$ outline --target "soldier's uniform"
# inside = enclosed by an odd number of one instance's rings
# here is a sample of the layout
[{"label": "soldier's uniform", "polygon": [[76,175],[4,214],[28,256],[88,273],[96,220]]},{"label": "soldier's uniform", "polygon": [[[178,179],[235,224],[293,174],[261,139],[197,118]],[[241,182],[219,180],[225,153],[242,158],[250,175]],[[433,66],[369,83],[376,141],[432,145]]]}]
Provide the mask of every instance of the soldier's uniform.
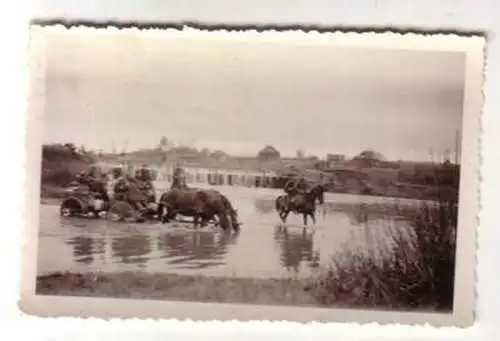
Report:
[{"label": "soldier's uniform", "polygon": [[115,200],[124,201],[128,202],[130,205],[141,212],[146,211],[146,202],[145,197],[138,187],[136,179],[124,174],[121,169],[119,171],[118,169],[114,171],[115,177],[118,176],[113,186],[114,196]]},{"label": "soldier's uniform", "polygon": [[171,187],[172,188],[186,189],[187,187],[185,174],[183,169],[179,167],[178,167],[174,169],[173,175],[173,179]]},{"label": "soldier's uniform", "polygon": [[105,178],[105,176],[97,166],[91,165],[85,170],[81,172],[77,176],[77,181],[81,186],[80,192],[83,192],[83,188],[87,186],[89,194],[98,199],[109,201],[109,198],[106,187],[107,187],[107,181]]},{"label": "soldier's uniform", "polygon": [[284,187],[285,192],[290,195],[296,194],[299,193],[303,193],[307,191],[308,185],[307,181],[302,177],[297,179],[292,179],[287,182]]},{"label": "soldier's uniform", "polygon": [[155,202],[156,200],[155,190],[154,187],[149,170],[147,169],[146,165],[144,165],[135,172],[135,179],[138,189],[147,197],[146,202]]}]

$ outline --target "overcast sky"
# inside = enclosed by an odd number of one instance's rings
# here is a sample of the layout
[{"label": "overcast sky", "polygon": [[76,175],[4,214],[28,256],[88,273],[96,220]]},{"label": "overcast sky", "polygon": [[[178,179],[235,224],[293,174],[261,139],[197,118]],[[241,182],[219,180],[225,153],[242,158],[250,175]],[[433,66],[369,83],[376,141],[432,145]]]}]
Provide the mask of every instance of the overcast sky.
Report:
[{"label": "overcast sky", "polygon": [[281,44],[265,44],[173,38],[165,39],[107,35],[99,38],[70,35],[51,38],[47,58],[46,98],[44,142],[69,142],[95,149],[111,150],[113,140],[118,150],[128,141],[128,150],[155,147],[162,136],[201,148],[222,149],[232,154],[253,155],[266,144],[274,145],[285,155],[295,155],[296,149],[303,149],[309,154],[344,153],[351,156],[369,148],[380,152],[390,159],[429,160],[429,150],[439,153],[455,149],[455,133],[461,126],[464,79],[465,55],[458,53],[334,47],[330,46],[293,46]]}]

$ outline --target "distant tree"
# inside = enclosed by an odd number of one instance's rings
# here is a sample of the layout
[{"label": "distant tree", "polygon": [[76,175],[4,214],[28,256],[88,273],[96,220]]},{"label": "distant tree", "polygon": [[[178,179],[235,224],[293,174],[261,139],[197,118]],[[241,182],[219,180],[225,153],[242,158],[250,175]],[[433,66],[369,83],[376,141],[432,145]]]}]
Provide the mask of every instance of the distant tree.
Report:
[{"label": "distant tree", "polygon": [[361,166],[366,167],[372,167],[380,163],[381,162],[386,161],[386,159],[382,154],[370,149],[363,151],[352,159],[355,161],[361,164]]},{"label": "distant tree", "polygon": [[210,154],[212,155],[209,155],[217,160],[223,161],[221,160],[226,160],[229,156],[226,152],[219,150],[217,150]]},{"label": "distant tree", "polygon": [[259,151],[257,157],[261,160],[266,161],[271,160],[275,160],[280,159],[281,155],[279,151],[273,146],[269,145],[268,145]]},{"label": "distant tree", "polygon": [[209,156],[211,152],[210,151],[208,148],[202,148],[200,151],[200,153],[204,156]]},{"label": "distant tree", "polygon": [[77,154],[77,150],[76,146],[72,143],[65,143],[64,146],[65,147],[73,154]]},{"label": "distant tree", "polygon": [[303,159],[305,156],[305,151],[301,149],[300,149],[296,151],[296,158],[301,159]]},{"label": "distant tree", "polygon": [[82,144],[79,148],[78,153],[82,155],[86,155],[87,153],[87,151],[86,151],[84,146]]},{"label": "distant tree", "polygon": [[169,141],[165,136],[163,136],[160,138],[159,147],[160,149],[164,150],[168,147]]}]

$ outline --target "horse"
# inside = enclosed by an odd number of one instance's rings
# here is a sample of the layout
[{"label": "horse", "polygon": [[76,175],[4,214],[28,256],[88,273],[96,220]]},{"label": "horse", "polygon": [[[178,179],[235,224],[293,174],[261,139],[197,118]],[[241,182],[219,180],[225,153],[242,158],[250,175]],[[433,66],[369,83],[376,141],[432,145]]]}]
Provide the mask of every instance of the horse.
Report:
[{"label": "horse", "polygon": [[320,204],[324,204],[324,189],[322,185],[317,185],[304,192],[299,192],[292,194],[287,194],[278,196],[275,201],[275,208],[278,213],[281,220],[284,224],[290,212],[303,215],[304,225],[307,225],[307,217],[310,215],[315,225],[316,221],[315,215],[317,202]]},{"label": "horse", "polygon": [[239,228],[240,224],[238,223],[237,212],[233,207],[227,197],[223,195],[219,192],[213,189],[182,188],[173,188],[161,195],[158,206],[158,215],[164,224],[174,219],[177,214],[193,217],[195,229],[201,221],[201,226],[204,226],[210,220],[217,216],[220,226],[225,230],[229,230],[231,225],[236,232]]},{"label": "horse", "polygon": [[[208,219],[213,219],[214,216],[218,215],[220,209],[224,210],[227,216],[229,216],[230,222],[234,230],[237,231],[241,225],[238,218],[238,214],[237,210],[233,207],[229,199],[225,195],[214,189],[204,189],[198,191],[198,195],[204,203],[208,203],[210,204],[205,206],[204,217],[205,222],[208,222]],[[215,198],[218,200],[215,203],[211,200]]]}]

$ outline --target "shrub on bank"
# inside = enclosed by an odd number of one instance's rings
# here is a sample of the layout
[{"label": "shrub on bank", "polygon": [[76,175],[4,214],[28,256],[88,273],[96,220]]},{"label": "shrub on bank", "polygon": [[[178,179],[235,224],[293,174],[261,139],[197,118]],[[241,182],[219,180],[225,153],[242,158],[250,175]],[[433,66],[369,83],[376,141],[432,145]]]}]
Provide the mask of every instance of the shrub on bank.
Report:
[{"label": "shrub on bank", "polygon": [[65,186],[75,179],[76,175],[90,165],[94,161],[92,157],[85,152],[76,150],[76,148],[71,144],[54,144],[50,145],[43,145],[42,150],[42,169],[41,180],[42,186],[46,185],[55,186]]},{"label": "shrub on bank", "polygon": [[457,205],[455,201],[444,201],[422,204],[410,211],[406,208],[399,213],[409,221],[411,233],[407,235],[400,230],[392,234],[388,243],[392,250],[388,256],[380,257],[373,253],[359,253],[346,248],[332,259],[331,269],[328,269],[312,287],[313,294],[319,303],[327,305],[341,303],[351,307],[374,308],[451,310],[453,306],[457,218]]}]

